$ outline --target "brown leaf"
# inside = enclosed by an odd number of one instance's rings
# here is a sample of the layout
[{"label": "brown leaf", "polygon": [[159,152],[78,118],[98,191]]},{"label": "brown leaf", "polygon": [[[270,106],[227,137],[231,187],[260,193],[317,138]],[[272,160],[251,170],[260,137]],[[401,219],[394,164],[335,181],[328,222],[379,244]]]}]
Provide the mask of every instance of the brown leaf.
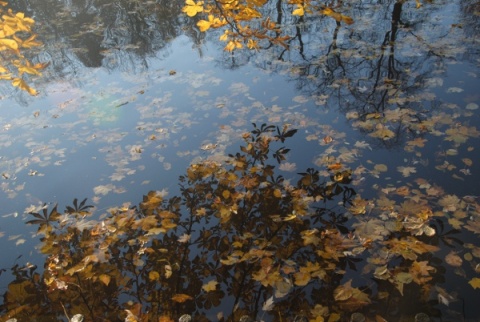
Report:
[{"label": "brown leaf", "polygon": [[459,256],[453,251],[451,251],[445,258],[446,263],[454,267],[459,267],[461,266],[463,261],[460,256]]}]

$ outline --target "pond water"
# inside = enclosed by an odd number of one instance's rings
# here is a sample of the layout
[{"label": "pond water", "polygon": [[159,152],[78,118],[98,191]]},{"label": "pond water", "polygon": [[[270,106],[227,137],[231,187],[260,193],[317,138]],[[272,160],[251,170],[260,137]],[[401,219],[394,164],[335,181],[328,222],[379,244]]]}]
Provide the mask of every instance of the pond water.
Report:
[{"label": "pond water", "polygon": [[[95,206],[94,218],[104,218],[112,207],[131,207],[139,204],[150,191],[159,191],[162,196],[180,195],[179,177],[192,165],[209,159],[221,163],[245,144],[242,135],[263,124],[299,130],[283,144],[290,150],[276,172],[293,183],[309,168],[318,168],[320,177],[329,178],[336,166],[349,171],[349,186],[357,199],[344,204],[339,196],[332,196],[333,207],[346,207],[337,211],[352,219],[360,199],[374,209],[371,203],[398,213],[413,213],[428,206],[431,211],[430,226],[436,230],[438,250],[421,260],[407,257],[389,262],[390,280],[366,262],[370,255],[362,253],[362,270],[351,269],[335,281],[336,301],[349,301],[337,295],[351,278],[355,288],[347,289],[361,303],[360,292],[369,287],[382,293],[395,292],[387,308],[367,309],[360,303],[330,306],[330,312],[309,297],[311,311],[291,313],[282,305],[284,316],[264,305],[252,319],[291,321],[300,317],[314,321],[333,320],[348,319],[357,311],[373,321],[413,321],[425,312],[432,320],[479,321],[480,255],[480,186],[479,109],[480,99],[479,4],[475,1],[423,1],[419,8],[416,1],[351,1],[347,4],[335,4],[336,10],[353,19],[353,24],[338,23],[331,16],[318,14],[290,15],[295,6],[281,1],[266,2],[261,12],[272,17],[291,38],[287,42],[289,49],[270,43],[255,50],[243,48],[230,52],[223,50],[226,43],[218,40],[224,29],[199,32],[196,22],[201,18],[185,16],[183,1],[67,1],[34,0],[10,2],[7,7],[36,19],[34,30],[44,45],[29,54],[33,62],[49,62],[41,76],[29,78],[29,84],[40,92],[34,97],[4,81],[0,85],[0,154],[1,190],[0,239],[2,243],[0,286],[3,294],[12,288],[11,266],[32,263],[42,269],[46,256],[39,253],[37,227],[25,223],[33,218],[28,212],[41,212],[45,203],[50,211],[56,203],[61,211],[77,198]],[[409,261],[417,264],[429,260],[437,263],[433,286],[406,290],[414,282],[401,280],[394,269]],[[342,232],[374,243],[389,239],[378,227],[346,223]],[[223,303],[196,308],[210,320],[227,319],[238,302],[226,299]],[[375,271],[377,281],[393,281],[393,290],[376,285],[364,275]],[[426,305],[408,301],[409,295],[428,293]],[[77,314],[67,306],[66,314],[62,317]],[[2,307],[2,315],[12,311],[12,307]],[[259,297],[260,308],[269,297]],[[450,244],[454,237],[462,242]],[[296,287],[302,284],[292,277]],[[277,292],[273,303],[280,301]]]}]

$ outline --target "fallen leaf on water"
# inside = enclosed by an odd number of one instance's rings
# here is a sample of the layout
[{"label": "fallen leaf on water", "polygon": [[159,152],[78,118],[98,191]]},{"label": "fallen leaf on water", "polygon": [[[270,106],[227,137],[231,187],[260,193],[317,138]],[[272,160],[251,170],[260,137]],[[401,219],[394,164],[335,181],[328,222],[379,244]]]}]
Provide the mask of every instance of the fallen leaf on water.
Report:
[{"label": "fallen leaf on water", "polygon": [[412,173],[416,173],[416,169],[417,168],[408,166],[408,167],[399,166],[398,168],[397,166],[397,171],[399,171],[405,177],[409,177]]},{"label": "fallen leaf on water", "polygon": [[472,278],[469,282],[470,285],[475,289],[480,288],[480,278],[476,277]]},{"label": "fallen leaf on water", "polygon": [[212,280],[202,286],[202,289],[206,292],[215,291],[218,284],[219,283],[215,280]]},{"label": "fallen leaf on water", "polygon": [[451,251],[445,258],[446,263],[454,267],[459,267],[461,266],[463,261],[460,256],[458,256],[455,252]]},{"label": "fallen leaf on water", "polygon": [[274,305],[273,296],[270,297],[270,298],[266,300],[262,307],[263,312],[264,311],[268,311],[272,310]]},{"label": "fallen leaf on water", "polygon": [[447,89],[447,93],[458,93],[463,92],[463,89],[456,87],[451,87]]},{"label": "fallen leaf on water", "polygon": [[470,103],[466,105],[466,109],[470,110],[474,110],[478,109],[479,105],[478,107],[478,104],[474,103]]},{"label": "fallen leaf on water", "polygon": [[185,243],[189,241],[190,239],[190,235],[185,233],[186,234],[184,234],[178,238],[178,242],[183,243]]},{"label": "fallen leaf on water", "polygon": [[210,144],[205,144],[201,146],[201,149],[205,151],[207,151],[215,149],[217,146],[217,144],[216,144],[208,143]]},{"label": "fallen leaf on water", "polygon": [[182,303],[188,300],[192,300],[193,299],[190,295],[186,294],[175,294],[171,299],[176,302],[181,303]]}]

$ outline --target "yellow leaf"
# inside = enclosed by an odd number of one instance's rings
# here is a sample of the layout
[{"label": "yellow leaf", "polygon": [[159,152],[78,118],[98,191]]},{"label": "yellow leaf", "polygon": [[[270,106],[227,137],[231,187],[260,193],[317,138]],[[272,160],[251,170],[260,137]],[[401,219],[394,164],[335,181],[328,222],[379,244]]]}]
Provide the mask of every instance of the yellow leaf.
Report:
[{"label": "yellow leaf", "polygon": [[474,278],[472,278],[469,282],[470,285],[475,289],[480,288],[480,278],[476,277]]},{"label": "yellow leaf", "polygon": [[348,282],[343,285],[338,286],[334,291],[334,299],[337,301],[343,301],[347,300],[353,296],[353,289],[351,286],[351,284],[352,280],[349,280]]},{"label": "yellow leaf", "polygon": [[203,1],[199,1],[196,3],[192,0],[186,0],[186,7],[185,5],[182,9],[182,12],[186,13],[189,17],[193,17],[194,16],[198,13],[202,12],[204,10],[203,5]]},{"label": "yellow leaf", "polygon": [[222,41],[227,41],[229,36],[229,31],[227,30],[229,29],[225,30],[224,34],[219,37],[219,40]]},{"label": "yellow leaf", "polygon": [[150,271],[149,274],[149,279],[152,281],[159,280],[160,276],[160,274],[156,271]]},{"label": "yellow leaf", "polygon": [[236,14],[235,18],[237,19],[235,20],[250,20],[256,18],[260,18],[262,15],[256,10],[250,7],[245,7],[243,10]]},{"label": "yellow leaf", "polygon": [[0,51],[5,49],[8,48],[15,51],[18,51],[18,44],[15,40],[9,39],[0,39]]},{"label": "yellow leaf", "polygon": [[303,6],[298,4],[296,9],[292,12],[292,15],[303,16],[304,14],[304,8]]},{"label": "yellow leaf", "polygon": [[370,136],[380,138],[384,140],[387,140],[392,138],[395,137],[395,133],[382,124],[378,124],[377,123],[375,132],[373,132],[369,134]]},{"label": "yellow leaf", "polygon": [[0,75],[0,80],[11,80],[12,78],[12,76],[9,72],[8,74],[4,74]]},{"label": "yellow leaf", "polygon": [[231,194],[229,190],[224,190],[222,193],[222,195],[224,199],[228,199],[229,198]]},{"label": "yellow leaf", "polygon": [[202,286],[202,289],[206,292],[215,291],[218,283],[216,280],[212,280]]},{"label": "yellow leaf", "polygon": [[340,320],[341,318],[340,314],[336,313],[332,313],[329,317],[328,322],[336,322]]},{"label": "yellow leaf", "polygon": [[404,284],[408,284],[412,282],[413,280],[413,278],[411,274],[406,272],[400,272],[394,275],[395,282],[396,282]]},{"label": "yellow leaf", "polygon": [[107,286],[109,285],[111,278],[110,276],[105,274],[101,274],[99,277],[99,280]]},{"label": "yellow leaf", "polygon": [[19,78],[14,78],[12,81],[13,86],[18,87],[23,90],[28,92],[29,94],[34,96],[38,94],[38,92],[34,89],[27,85],[25,81],[23,79]]},{"label": "yellow leaf", "polygon": [[166,229],[167,230],[174,228],[178,225],[172,221],[173,220],[167,218],[167,219],[162,220],[161,224],[162,228]]},{"label": "yellow leaf", "polygon": [[24,48],[30,48],[40,46],[42,45],[42,43],[35,40],[36,36],[37,37],[36,33],[25,40],[21,41],[18,41],[19,40],[16,36],[15,38],[19,44]]},{"label": "yellow leaf", "polygon": [[244,47],[243,46],[242,43],[236,40],[232,40],[225,46],[224,50],[227,51],[231,52],[235,49]]},{"label": "yellow leaf", "polygon": [[41,75],[41,73],[37,70],[31,66],[26,65],[22,65],[18,67],[19,74],[22,75],[24,73],[30,74],[33,75]]},{"label": "yellow leaf", "polygon": [[282,193],[280,189],[275,189],[273,193],[276,198],[280,198],[282,197]]},{"label": "yellow leaf", "polygon": [[453,228],[456,229],[460,230],[461,228],[464,224],[463,222],[456,218],[449,218],[448,221],[450,225],[452,225]]},{"label": "yellow leaf", "polygon": [[164,274],[167,279],[171,277],[172,273],[172,267],[169,265],[165,265],[165,272]]},{"label": "yellow leaf", "polygon": [[295,214],[291,214],[283,218],[283,221],[289,221],[293,220],[297,218],[297,215]]},{"label": "yellow leaf", "polygon": [[197,22],[197,26],[198,26],[200,31],[203,32],[204,32],[209,29],[211,24],[210,23],[210,22],[205,20],[201,20]]},{"label": "yellow leaf", "polygon": [[307,285],[311,278],[310,274],[308,272],[300,271],[294,274],[294,280],[295,278],[294,284],[298,286],[303,286]]},{"label": "yellow leaf", "polygon": [[464,158],[462,159],[463,163],[467,166],[472,166],[473,162],[470,158]]},{"label": "yellow leaf", "polygon": [[176,294],[171,298],[174,302],[181,303],[182,303],[188,300],[194,299],[189,295],[187,294]]},{"label": "yellow leaf", "polygon": [[258,42],[252,39],[249,39],[247,43],[247,47],[250,49],[254,49],[258,50],[259,48]]}]

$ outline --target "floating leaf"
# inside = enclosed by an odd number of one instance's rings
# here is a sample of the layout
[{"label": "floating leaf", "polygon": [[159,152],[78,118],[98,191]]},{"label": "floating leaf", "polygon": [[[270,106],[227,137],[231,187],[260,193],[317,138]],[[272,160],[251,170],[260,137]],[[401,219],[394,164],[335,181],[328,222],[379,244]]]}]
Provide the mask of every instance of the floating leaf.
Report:
[{"label": "floating leaf", "polygon": [[358,222],[353,224],[353,228],[355,228],[355,233],[362,238],[368,238],[374,240],[382,240],[389,235],[389,231],[386,227],[384,221],[379,219],[372,218],[367,220],[361,220]]},{"label": "floating leaf", "polygon": [[149,279],[152,281],[159,280],[160,276],[160,274],[156,271],[150,271],[149,274]]},{"label": "floating leaf", "polygon": [[263,305],[262,308],[263,311],[271,311],[273,309],[274,305],[274,303],[273,296],[272,296],[266,300]]},{"label": "floating leaf", "polygon": [[105,274],[102,274],[98,277],[101,282],[107,286],[108,286],[111,280],[111,277],[110,276]]},{"label": "floating leaf", "polygon": [[474,110],[478,109],[479,105],[478,107],[478,104],[474,103],[470,103],[466,105],[466,109],[469,110]]},{"label": "floating leaf", "polygon": [[462,162],[467,166],[469,167],[472,166],[473,162],[470,158],[462,158]]},{"label": "floating leaf", "polygon": [[176,294],[171,298],[174,302],[181,303],[186,302],[186,301],[194,299],[189,295],[187,294]]},{"label": "floating leaf", "polygon": [[381,172],[385,172],[389,169],[388,168],[385,164],[377,164],[374,166],[374,170]]},{"label": "floating leaf", "polygon": [[450,265],[455,267],[459,267],[461,266],[463,261],[460,256],[458,256],[455,252],[451,251],[445,258],[446,263]]},{"label": "floating leaf", "polygon": [[458,93],[463,92],[463,89],[461,88],[455,87],[451,87],[447,89],[447,93]]},{"label": "floating leaf", "polygon": [[371,301],[366,293],[362,292],[357,288],[352,288],[351,285],[352,280],[350,280],[346,283],[338,287],[334,290],[334,298],[339,306],[343,309],[349,311],[354,311],[363,307],[371,303]]},{"label": "floating leaf", "polygon": [[412,173],[416,173],[416,168],[414,167],[407,167],[399,166],[398,168],[397,166],[397,171],[399,171],[405,177],[409,177]]},{"label": "floating leaf", "polygon": [[469,282],[470,285],[475,289],[480,288],[480,278],[476,277],[472,278]]},{"label": "floating leaf", "polygon": [[219,283],[215,280],[212,280],[202,286],[202,289],[206,292],[215,291],[218,284]]},{"label": "floating leaf", "polygon": [[334,299],[337,301],[344,301],[352,297],[353,295],[353,289],[351,286],[351,284],[352,280],[349,280],[348,282],[343,285],[337,287],[334,291]]},{"label": "floating leaf", "polygon": [[394,275],[395,282],[396,281],[403,284],[408,284],[412,282],[413,280],[413,278],[411,274],[406,272],[400,272]]},{"label": "floating leaf", "polygon": [[410,272],[414,282],[420,285],[422,285],[431,280],[432,278],[430,274],[435,272],[435,268],[431,266],[428,265],[428,261],[414,261],[411,266],[410,268]]}]

